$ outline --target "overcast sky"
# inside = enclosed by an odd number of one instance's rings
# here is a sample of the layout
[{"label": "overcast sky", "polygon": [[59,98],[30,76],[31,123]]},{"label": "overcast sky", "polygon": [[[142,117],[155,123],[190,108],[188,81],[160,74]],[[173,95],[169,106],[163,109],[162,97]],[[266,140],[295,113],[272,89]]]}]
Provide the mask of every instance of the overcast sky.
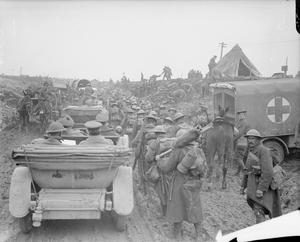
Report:
[{"label": "overcast sky", "polygon": [[269,76],[275,72],[280,72],[288,56],[289,73],[295,75],[300,68],[300,40],[295,28],[295,2],[283,0],[263,1],[223,1],[169,1],[161,2],[155,1],[85,2],[81,1],[51,2],[22,2],[16,1],[8,2],[0,2],[0,73],[13,74],[19,75],[21,67],[23,74],[32,75],[47,75],[55,77],[86,78],[103,80],[114,79],[120,79],[124,72],[131,80],[139,80],[142,71],[147,79],[151,74],[160,74],[165,65],[171,66],[174,77],[186,77],[189,70],[194,69],[207,73],[209,59],[214,55],[220,56],[220,41],[228,44],[224,51],[225,55],[237,42],[252,62],[264,76]]}]

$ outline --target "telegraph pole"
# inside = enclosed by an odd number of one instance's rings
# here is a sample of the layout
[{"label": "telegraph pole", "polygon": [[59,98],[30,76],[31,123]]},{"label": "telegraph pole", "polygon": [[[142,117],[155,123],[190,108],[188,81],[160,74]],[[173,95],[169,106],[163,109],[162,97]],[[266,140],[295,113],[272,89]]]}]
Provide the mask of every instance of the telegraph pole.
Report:
[{"label": "telegraph pole", "polygon": [[221,50],[220,61],[222,59],[223,53],[223,48],[224,48],[228,45],[226,43],[222,42],[218,44],[221,46]]}]

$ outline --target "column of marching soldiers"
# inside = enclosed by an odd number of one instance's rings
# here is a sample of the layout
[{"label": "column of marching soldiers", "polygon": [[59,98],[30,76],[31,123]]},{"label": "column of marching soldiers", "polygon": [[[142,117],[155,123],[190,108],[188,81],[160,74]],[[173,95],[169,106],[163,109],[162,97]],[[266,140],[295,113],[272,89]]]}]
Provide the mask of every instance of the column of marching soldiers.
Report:
[{"label": "column of marching soldiers", "polygon": [[[200,130],[206,129],[213,120],[209,120],[208,108],[204,105],[200,105],[197,111],[188,115],[183,113],[184,110],[177,110],[175,106],[158,104],[118,92],[111,96],[107,101],[92,92],[81,99],[80,105],[94,106],[92,105],[102,106],[101,110],[94,120],[88,121],[85,125],[89,134],[88,138],[78,145],[105,144],[112,144],[111,140],[105,138],[105,136],[120,136],[119,142],[134,148],[135,156],[132,168],[138,170],[138,189],[146,196],[153,187],[159,199],[161,207],[161,216],[166,218],[172,226],[171,235],[178,239],[182,239],[182,222],[186,221],[194,225],[196,240],[206,236],[202,228],[203,217],[200,193],[207,166],[205,156],[205,138]],[[274,213],[270,205],[275,203],[264,203],[263,199],[271,192],[266,184],[257,182],[257,173],[249,168],[243,160],[245,156],[245,147],[241,149],[236,148],[235,163],[238,175],[242,171],[247,170],[242,183],[241,194],[245,193],[245,188],[249,188],[249,181],[253,175],[255,186],[254,199],[248,194],[247,202],[253,210],[256,217],[256,222],[262,222],[267,214],[269,217],[281,215],[281,210]],[[74,136],[85,135],[78,130],[73,128],[74,122],[69,115],[64,115],[56,121],[51,123],[46,131],[47,137],[36,139],[31,143],[60,144],[60,140],[63,135]],[[254,157],[250,162],[257,158],[266,164],[272,159],[260,143],[261,136],[259,132],[250,128],[245,119],[246,110],[241,110],[236,139],[240,139],[244,136],[250,140],[248,145],[256,148],[253,152]],[[264,174],[269,169],[268,165],[262,165]],[[246,158],[250,157],[247,152]],[[270,196],[274,196],[273,192]]]}]

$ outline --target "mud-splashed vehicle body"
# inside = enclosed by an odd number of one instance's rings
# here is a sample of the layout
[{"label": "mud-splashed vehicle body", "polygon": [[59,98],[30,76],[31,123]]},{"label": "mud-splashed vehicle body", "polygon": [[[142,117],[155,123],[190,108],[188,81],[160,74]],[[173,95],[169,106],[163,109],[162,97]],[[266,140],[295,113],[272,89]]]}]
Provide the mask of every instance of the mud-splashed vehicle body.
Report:
[{"label": "mud-splashed vehicle body", "polygon": [[133,197],[132,169],[129,165],[131,150],[127,147],[115,145],[91,146],[65,145],[24,145],[13,150],[12,157],[16,164],[16,167],[12,175],[11,182],[9,200],[9,210],[12,215],[20,221],[20,227],[23,232],[29,232],[33,227],[40,227],[43,220],[52,220],[61,219],[65,220],[82,219],[100,219],[105,212],[111,214],[117,230],[123,231],[126,227],[126,218],[132,212],[134,204]]}]

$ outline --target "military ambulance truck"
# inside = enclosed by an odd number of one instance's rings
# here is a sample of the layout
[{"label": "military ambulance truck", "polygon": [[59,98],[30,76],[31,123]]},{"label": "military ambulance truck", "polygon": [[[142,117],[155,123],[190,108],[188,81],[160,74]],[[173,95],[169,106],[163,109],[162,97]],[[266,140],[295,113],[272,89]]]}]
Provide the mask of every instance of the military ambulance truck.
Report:
[{"label": "military ambulance truck", "polygon": [[229,117],[234,122],[236,119],[236,112],[243,109],[247,111],[247,120],[251,128],[257,129],[263,136],[263,143],[275,153],[280,162],[284,160],[285,156],[293,149],[299,149],[299,143],[295,141],[299,135],[300,109],[300,78],[287,78],[283,79],[266,79],[243,81],[223,82],[210,84],[212,92],[214,107],[214,113],[217,115],[218,105],[224,108],[229,107]]}]

